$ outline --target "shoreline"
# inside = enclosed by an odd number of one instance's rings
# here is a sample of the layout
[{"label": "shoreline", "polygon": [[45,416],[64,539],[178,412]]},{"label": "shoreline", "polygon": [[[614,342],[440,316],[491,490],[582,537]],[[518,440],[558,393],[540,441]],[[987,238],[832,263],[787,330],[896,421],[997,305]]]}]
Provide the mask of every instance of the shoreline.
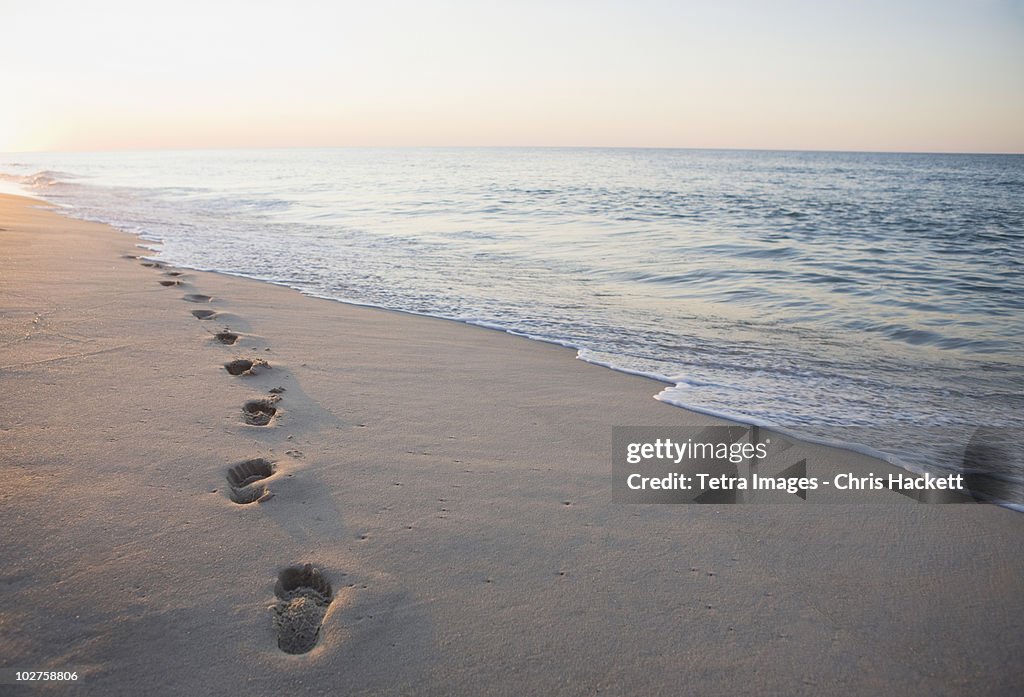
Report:
[{"label": "shoreline", "polygon": [[[665,386],[651,397],[673,407],[725,421],[767,430],[785,437],[820,446],[842,450],[877,460],[887,465],[918,475],[931,471],[949,471],[936,465],[929,470],[927,466],[914,464],[903,459],[898,455],[886,452],[868,444],[837,440],[823,436],[808,434],[758,418],[722,412],[661,398],[665,390],[682,385],[664,375],[629,369],[586,358],[580,354],[593,350],[566,341],[515,331],[490,322],[466,320],[443,315],[389,307],[312,293],[293,283],[215,269],[184,265],[180,268],[203,273],[213,273],[272,285],[296,291],[307,297],[404,315],[434,319],[495,331],[516,337],[573,350],[577,360],[623,374],[652,380]],[[164,241],[158,238],[147,238],[141,233],[126,230],[100,218],[82,218],[74,215],[73,208],[27,194],[6,194],[0,190],[0,195],[15,195],[40,201],[44,205],[53,206],[58,214],[80,221],[108,226],[135,239],[138,247],[152,253],[145,258],[164,263],[160,258],[161,251],[146,245],[164,245]],[[1005,503],[1004,508],[1024,513],[1024,505]]]},{"label": "shoreline", "polygon": [[[515,331],[492,323],[478,322],[440,315],[388,307],[312,293],[288,282],[214,269],[183,265],[179,268],[202,273],[211,273],[275,286],[295,291],[309,298],[408,316],[439,320],[492,331],[574,351],[576,360],[621,374],[653,381],[666,387],[651,395],[653,399],[675,408],[726,422],[764,429],[782,436],[818,446],[847,451],[914,474],[925,474],[925,469],[900,460],[898,456],[884,452],[865,444],[838,441],[801,433],[763,420],[722,413],[660,398],[666,389],[680,385],[666,376],[623,368],[582,357],[581,352],[592,350],[564,341]],[[146,245],[164,245],[161,239],[147,238],[140,233],[122,229],[102,219],[79,218],[73,214],[73,208],[28,195],[16,195],[38,201],[45,206],[52,206],[57,214],[79,221],[107,226],[136,240],[136,246],[151,253],[140,257],[157,263],[166,264],[160,258],[161,251]],[[1024,512],[1024,507],[1017,507],[1013,504],[1004,504],[1008,509]]]},{"label": "shoreline", "polygon": [[[129,233],[35,208],[35,200],[0,197],[2,383],[11,409],[0,417],[6,487],[0,494],[0,553],[9,561],[0,578],[0,668],[81,670],[80,694],[318,694],[328,689],[353,694],[653,694],[685,688],[699,695],[759,693],[1007,694],[1024,687],[1018,670],[1024,561],[1013,554],[1024,528],[1019,515],[995,506],[918,505],[880,491],[877,505],[756,506],[637,506],[610,503],[610,427],[639,423],[660,426],[729,424],[650,398],[653,381],[579,361],[562,347],[459,322],[315,298],[283,286],[225,274],[140,266]],[[307,654],[291,655],[278,648],[282,572],[312,562],[333,588],[316,644]],[[793,451],[842,471],[870,471],[887,465],[852,452],[797,441]],[[231,481],[259,474],[259,459],[272,464],[265,499],[235,503]],[[245,421],[249,404],[273,409],[266,426]],[[235,376],[225,365],[248,359],[258,370]],[[226,327],[235,338],[227,345],[216,338]]]},{"label": "shoreline", "polygon": [[[953,226],[985,214],[1013,230],[1015,206],[990,199],[986,181],[1017,174],[1011,165],[964,157],[952,171],[935,159],[785,156],[687,156],[671,153],[622,159],[609,154],[553,155],[538,151],[435,155],[399,150],[389,153],[236,152],[209,160],[199,152],[174,155],[42,156],[11,164],[12,177],[43,197],[76,206],[70,214],[108,222],[151,241],[165,261],[286,283],[313,295],[472,321],[594,349],[599,362],[670,378],[683,384],[664,391],[664,400],[740,421],[767,420],[796,435],[878,456],[914,471],[935,466],[957,471],[978,425],[1016,429],[1020,381],[1015,345],[1024,328],[1012,313],[1015,278],[1009,273],[1005,284],[966,283],[931,275],[932,269],[971,268],[973,277],[997,279],[1004,272],[987,264],[986,255],[1000,255],[1001,238],[955,237],[956,256],[929,243],[930,225],[885,230],[887,201],[871,196],[873,186],[905,192],[910,216],[932,221],[926,188],[930,173],[971,172],[972,195],[948,181],[957,198],[949,216]],[[572,162],[613,174],[630,160],[653,187],[657,202],[631,197],[629,181],[612,176],[610,188],[572,182],[582,198],[532,186],[526,169],[507,166],[517,161],[552,181],[575,176]],[[862,197],[863,204],[834,216],[835,189],[818,189],[816,183],[838,166],[855,173],[844,196]],[[735,191],[712,187],[695,173],[736,174],[750,206],[730,213]],[[436,167],[468,175],[416,183],[416,167]],[[472,166],[494,186],[480,190],[473,182]],[[295,176],[284,181],[274,174],[283,167]],[[771,173],[787,172],[784,187]]]}]

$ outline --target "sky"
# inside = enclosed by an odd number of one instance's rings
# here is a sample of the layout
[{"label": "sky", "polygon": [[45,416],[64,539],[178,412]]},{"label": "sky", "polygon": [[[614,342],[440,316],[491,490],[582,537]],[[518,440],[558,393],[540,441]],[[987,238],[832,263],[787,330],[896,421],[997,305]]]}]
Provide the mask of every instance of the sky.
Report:
[{"label": "sky", "polygon": [[1024,0],[817,0],[671,0],[590,1],[384,0],[197,2],[47,1],[0,0],[0,152],[135,149],[325,146],[607,146],[959,152],[1024,152]]}]

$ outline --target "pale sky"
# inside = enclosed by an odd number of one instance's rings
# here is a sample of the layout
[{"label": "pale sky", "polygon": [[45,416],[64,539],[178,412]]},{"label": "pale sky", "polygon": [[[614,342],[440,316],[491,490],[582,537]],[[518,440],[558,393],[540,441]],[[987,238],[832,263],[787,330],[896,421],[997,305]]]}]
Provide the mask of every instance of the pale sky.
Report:
[{"label": "pale sky", "polygon": [[378,145],[640,146],[854,150],[1024,152],[1024,0],[630,0],[517,0],[498,3],[481,0],[202,1],[0,0],[0,151]]}]

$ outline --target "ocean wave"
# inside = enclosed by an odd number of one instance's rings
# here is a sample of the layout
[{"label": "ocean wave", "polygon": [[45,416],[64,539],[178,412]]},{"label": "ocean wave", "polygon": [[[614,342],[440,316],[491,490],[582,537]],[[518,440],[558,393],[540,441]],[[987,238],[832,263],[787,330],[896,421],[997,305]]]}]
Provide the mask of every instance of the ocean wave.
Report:
[{"label": "ocean wave", "polygon": [[0,173],[0,179],[11,182],[31,190],[46,189],[65,182],[69,180],[78,178],[74,174],[67,172],[52,170],[42,170],[31,174],[23,175],[7,173]]}]

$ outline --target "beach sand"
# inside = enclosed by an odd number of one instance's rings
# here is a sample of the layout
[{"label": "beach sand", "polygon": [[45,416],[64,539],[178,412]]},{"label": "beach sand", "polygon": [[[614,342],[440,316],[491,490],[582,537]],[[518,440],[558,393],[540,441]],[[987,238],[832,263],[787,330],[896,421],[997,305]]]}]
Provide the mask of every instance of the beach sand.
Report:
[{"label": "beach sand", "polygon": [[[611,427],[724,423],[652,400],[662,384],[583,363],[570,350],[463,324],[309,298],[284,287],[216,274],[143,266],[134,236],[61,216],[28,199],[5,196],[0,203],[0,465],[0,669],[78,671],[78,683],[40,688],[45,693],[103,695],[592,695],[854,694],[859,695],[1006,695],[1024,692],[1024,515],[989,505],[920,505],[911,501],[834,505],[615,505],[611,503]],[[887,465],[850,452],[796,443],[807,456],[834,467],[877,471]],[[252,459],[233,474],[235,484],[273,472],[234,495],[252,503],[233,503],[228,469]],[[226,362],[259,359],[254,374],[231,375]],[[317,642],[310,652],[292,656],[278,646],[302,646],[311,631]],[[227,326],[239,338],[228,346],[213,336]],[[31,687],[0,685],[0,694],[31,694]]]}]

